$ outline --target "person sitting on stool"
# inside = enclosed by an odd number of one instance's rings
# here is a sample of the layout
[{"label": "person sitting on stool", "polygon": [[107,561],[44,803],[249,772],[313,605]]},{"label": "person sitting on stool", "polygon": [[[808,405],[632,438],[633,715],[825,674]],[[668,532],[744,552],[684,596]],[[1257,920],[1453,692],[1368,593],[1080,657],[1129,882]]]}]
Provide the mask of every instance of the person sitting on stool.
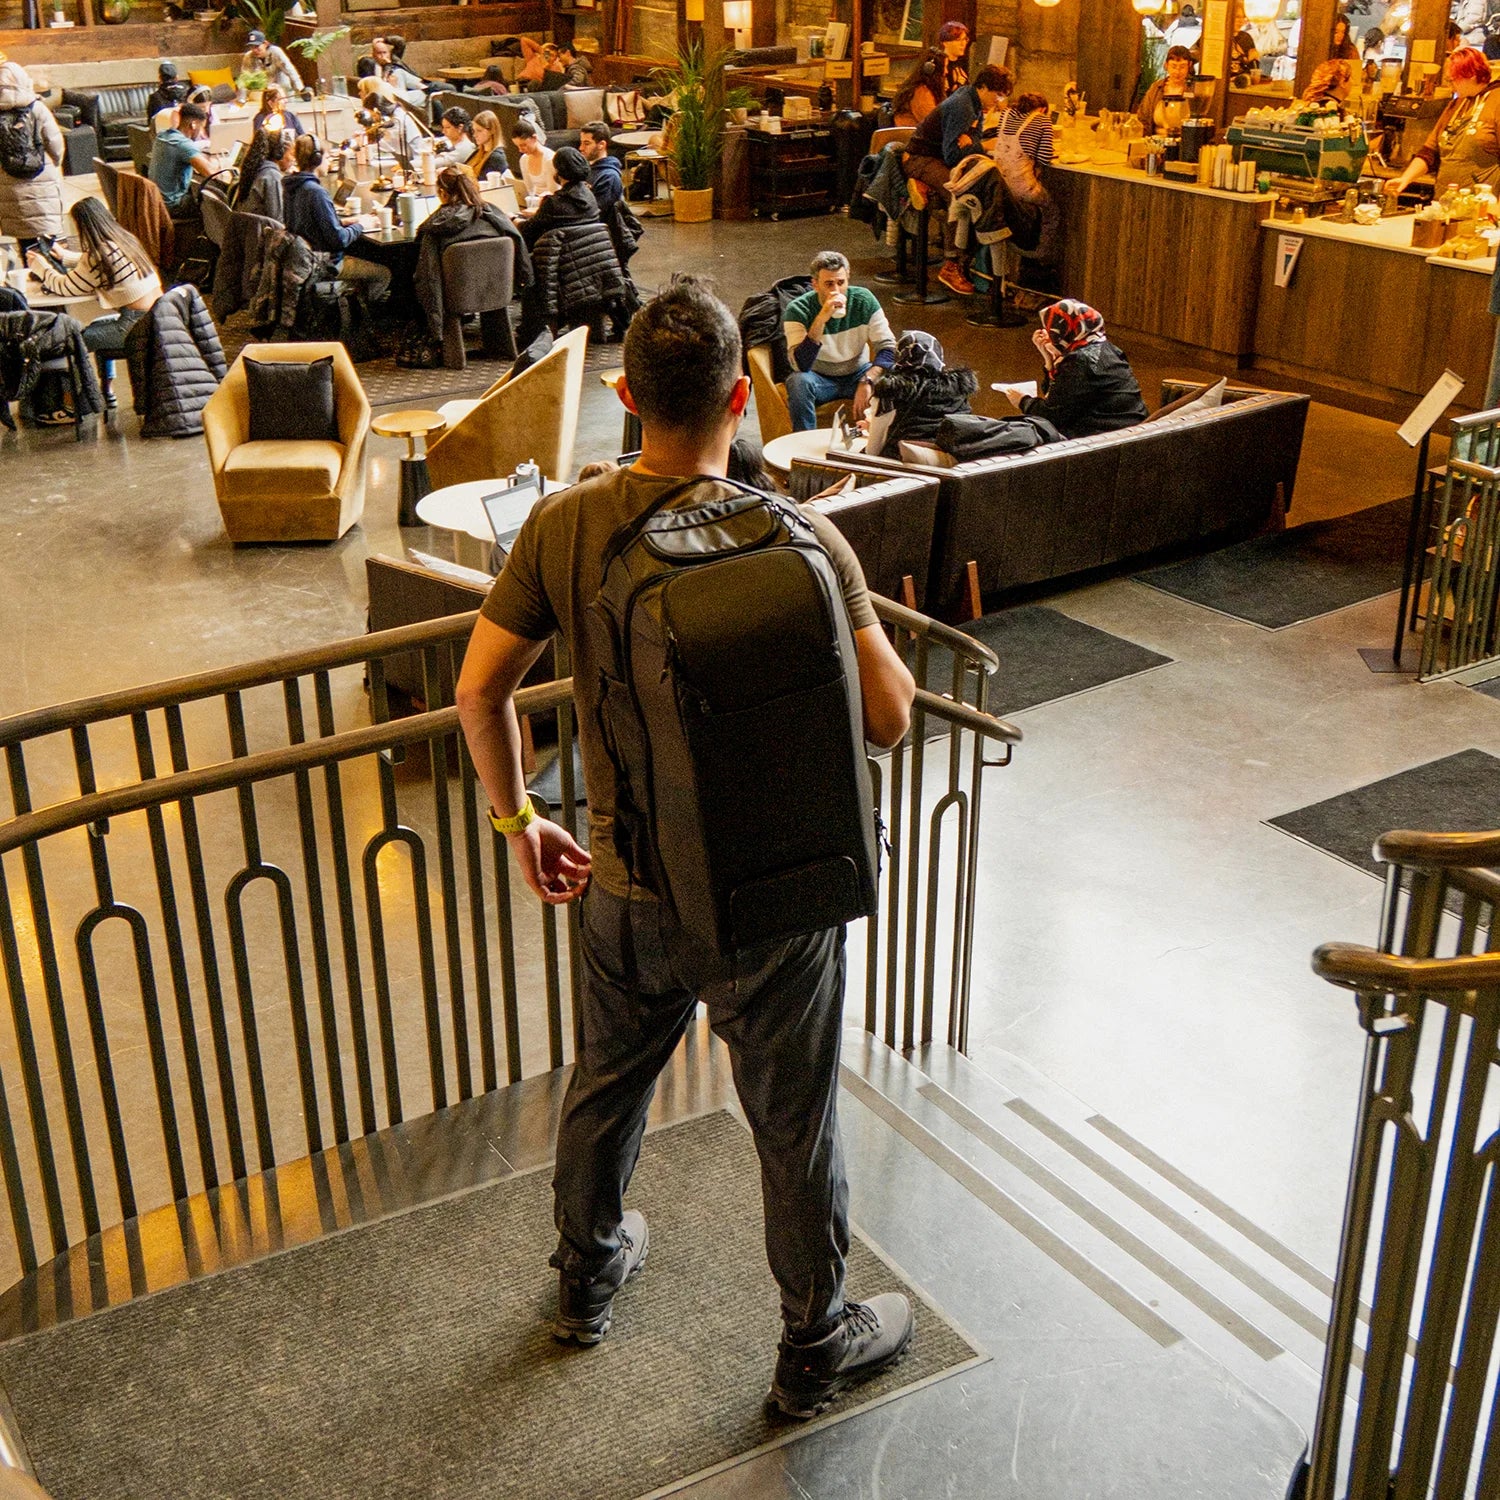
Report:
[{"label": "person sitting on stool", "polygon": [[795,368],[786,383],[788,409],[795,432],[816,428],[816,405],[833,400],[851,400],[851,418],[856,421],[862,417],[872,389],[871,369],[883,373],[895,361],[896,339],[875,296],[866,288],[849,286],[850,263],[842,253],[830,250],[818,253],[812,261],[813,290],[796,298],[785,310],[784,324],[788,353]]}]

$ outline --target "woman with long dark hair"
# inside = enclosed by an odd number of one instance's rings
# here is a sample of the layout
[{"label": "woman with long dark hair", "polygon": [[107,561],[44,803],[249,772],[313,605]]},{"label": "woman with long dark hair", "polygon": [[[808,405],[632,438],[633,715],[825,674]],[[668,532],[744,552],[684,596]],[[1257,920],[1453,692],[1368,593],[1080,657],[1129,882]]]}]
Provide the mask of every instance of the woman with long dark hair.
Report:
[{"label": "woman with long dark hair", "polygon": [[239,211],[253,213],[284,222],[283,177],[293,167],[296,137],[290,129],[273,132],[257,130],[241,167],[232,207]]},{"label": "woman with long dark hair", "polygon": [[150,256],[135,236],[124,229],[98,198],[84,197],[70,211],[80,247],[78,253],[56,248],[68,269],[61,273],[35,251],[28,256],[28,266],[49,293],[66,296],[96,296],[108,312],[84,326],[83,342],[95,355],[106,405],[117,405],[112,389],[113,360],[124,353],[126,336],[162,295],[161,281]]},{"label": "woman with long dark hair", "polygon": [[915,127],[942,102],[944,97],[945,60],[940,52],[934,50],[921,58],[905,79],[892,104],[892,122],[895,126]]}]

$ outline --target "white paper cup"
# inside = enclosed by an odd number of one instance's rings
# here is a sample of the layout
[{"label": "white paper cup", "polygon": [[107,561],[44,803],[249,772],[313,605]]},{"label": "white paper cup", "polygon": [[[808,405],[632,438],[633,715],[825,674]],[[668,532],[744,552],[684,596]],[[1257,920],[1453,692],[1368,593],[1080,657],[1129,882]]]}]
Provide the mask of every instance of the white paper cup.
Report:
[{"label": "white paper cup", "polygon": [[350,195],[345,204],[346,211],[351,215],[358,215],[361,211],[361,199],[356,195]]},{"label": "white paper cup", "polygon": [[531,194],[526,196],[526,209],[531,212],[535,212],[539,206],[540,200],[539,195]]},{"label": "white paper cup", "polygon": [[487,191],[497,191],[502,186],[502,175],[498,172],[493,171],[486,174],[485,183]]},{"label": "white paper cup", "polygon": [[382,207],[378,211],[380,229],[383,233],[390,232],[393,226],[393,211],[388,207]]}]

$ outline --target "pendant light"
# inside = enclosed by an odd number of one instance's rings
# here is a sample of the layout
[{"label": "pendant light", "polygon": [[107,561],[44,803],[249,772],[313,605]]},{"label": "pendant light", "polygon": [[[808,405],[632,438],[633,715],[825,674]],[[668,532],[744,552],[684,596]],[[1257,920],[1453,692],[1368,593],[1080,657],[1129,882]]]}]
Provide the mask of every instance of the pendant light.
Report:
[{"label": "pendant light", "polygon": [[1038,7],[1046,9],[1055,7],[1060,4],[1060,0],[1034,0]]},{"label": "pendant light", "polygon": [[1242,0],[1246,21],[1257,23],[1273,22],[1277,17],[1280,6],[1280,0]]},{"label": "pendant light", "polygon": [[1143,17],[1147,17],[1160,14],[1165,7],[1166,0],[1132,0],[1134,11]]}]

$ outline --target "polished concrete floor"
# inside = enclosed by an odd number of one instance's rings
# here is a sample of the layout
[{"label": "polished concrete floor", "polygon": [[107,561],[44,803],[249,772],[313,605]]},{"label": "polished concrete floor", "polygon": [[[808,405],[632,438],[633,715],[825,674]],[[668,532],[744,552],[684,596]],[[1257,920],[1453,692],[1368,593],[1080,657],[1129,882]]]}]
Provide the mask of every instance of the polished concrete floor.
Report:
[{"label": "polished concrete floor", "polygon": [[[1355,650],[1389,641],[1395,603],[1382,598],[1275,633],[1243,624],[1120,578],[1060,592],[1047,601],[1066,613],[1173,658],[1169,666],[1021,714],[1026,740],[1008,769],[992,772],[981,868],[971,1045],[973,1061],[999,1074],[1018,1060],[1111,1121],[1323,1270],[1332,1269],[1358,1078],[1361,1039],[1350,1000],[1309,973],[1310,949],[1328,938],[1374,941],[1380,884],[1265,825],[1264,820],[1462,747],[1500,752],[1500,704],[1462,687],[1370,673]],[[374,438],[365,523],[335,546],[233,549],[221,533],[201,443],[140,442],[126,416],[111,434],[77,445],[66,432],[0,437],[0,520],[9,544],[0,563],[0,627],[7,645],[0,714],[336,639],[363,629],[365,555],[442,543],[395,527],[395,446]],[[681,227],[655,220],[633,270],[647,290],[678,268],[714,274],[731,305],[831,244],[850,252],[860,281],[884,265],[865,226],[831,220]],[[1360,508],[1410,491],[1411,456],[1388,423],[1315,406],[1292,510],[1293,522]],[[927,327],[988,381],[1035,375],[1028,331],[972,329],[953,305],[922,308],[887,303],[896,327]],[[614,454],[621,424],[613,397],[589,377],[576,462]],[[1192,373],[1131,350],[1147,392],[1162,376]]]}]

